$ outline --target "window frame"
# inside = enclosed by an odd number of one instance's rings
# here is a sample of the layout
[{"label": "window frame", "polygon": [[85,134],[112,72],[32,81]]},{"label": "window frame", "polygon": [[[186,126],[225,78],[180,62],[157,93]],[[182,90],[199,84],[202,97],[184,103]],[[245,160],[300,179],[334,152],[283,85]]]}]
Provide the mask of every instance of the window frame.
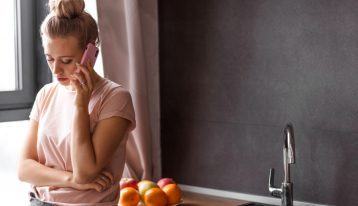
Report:
[{"label": "window frame", "polygon": [[46,12],[44,6],[45,5],[44,0],[14,0],[16,7],[16,13],[15,17],[16,21],[16,44],[15,42],[16,50],[16,60],[17,86],[18,90],[12,91],[0,91],[0,122],[5,121],[25,120],[29,119],[29,115],[38,89],[52,80],[51,75],[47,68],[47,65],[44,61],[42,46],[38,28]]}]

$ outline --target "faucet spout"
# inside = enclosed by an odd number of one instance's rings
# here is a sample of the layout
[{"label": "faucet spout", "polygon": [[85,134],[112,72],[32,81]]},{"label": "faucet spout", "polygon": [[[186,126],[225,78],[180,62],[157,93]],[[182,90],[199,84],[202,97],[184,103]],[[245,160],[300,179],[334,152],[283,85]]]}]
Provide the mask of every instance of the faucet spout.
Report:
[{"label": "faucet spout", "polygon": [[291,182],[290,175],[291,174],[290,169],[290,164],[294,164],[295,162],[295,151],[294,134],[293,127],[291,123],[287,124],[284,130],[284,136],[283,153],[284,173],[284,181],[285,183],[289,183]]},{"label": "faucet spout", "polygon": [[284,140],[284,148],[288,149],[287,150],[287,156],[288,160],[287,163],[290,164],[294,164],[295,162],[295,145],[293,127],[291,123],[287,124],[284,130],[284,135],[285,133]]},{"label": "faucet spout", "polygon": [[291,182],[290,165],[295,163],[295,145],[293,127],[291,123],[288,123],[284,129],[284,138],[283,151],[284,179],[281,185],[281,189],[274,186],[274,169],[272,168],[270,169],[269,184],[269,190],[271,195],[277,197],[281,197],[281,206],[292,206],[293,204],[293,183]]}]

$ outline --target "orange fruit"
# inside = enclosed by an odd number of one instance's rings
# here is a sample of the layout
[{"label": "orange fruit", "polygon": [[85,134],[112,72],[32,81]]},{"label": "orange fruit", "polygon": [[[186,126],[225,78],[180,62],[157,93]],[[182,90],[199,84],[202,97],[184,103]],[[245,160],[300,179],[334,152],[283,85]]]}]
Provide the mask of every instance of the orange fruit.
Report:
[{"label": "orange fruit", "polygon": [[137,190],[131,187],[127,187],[120,190],[120,196],[119,205],[122,206],[137,206],[139,201],[140,201],[140,196]]},{"label": "orange fruit", "polygon": [[146,206],[166,206],[168,202],[166,194],[159,188],[150,188],[152,189],[147,190],[144,195],[144,202]]},{"label": "orange fruit", "polygon": [[180,201],[182,197],[182,193],[180,187],[176,184],[167,184],[162,188],[163,192],[167,195],[168,199],[168,203],[169,205],[178,204]]}]

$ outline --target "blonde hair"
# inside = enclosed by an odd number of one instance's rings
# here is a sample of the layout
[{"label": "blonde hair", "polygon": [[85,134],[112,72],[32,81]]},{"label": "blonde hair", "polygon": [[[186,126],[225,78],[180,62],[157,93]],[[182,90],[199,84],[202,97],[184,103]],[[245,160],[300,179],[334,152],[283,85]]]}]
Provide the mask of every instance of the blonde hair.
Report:
[{"label": "blonde hair", "polygon": [[85,6],[84,0],[49,0],[49,6],[50,12],[42,23],[40,29],[41,36],[45,35],[51,38],[73,36],[77,38],[79,42],[79,46],[84,49],[89,42],[97,44],[99,43],[97,23],[91,15],[84,10]]}]

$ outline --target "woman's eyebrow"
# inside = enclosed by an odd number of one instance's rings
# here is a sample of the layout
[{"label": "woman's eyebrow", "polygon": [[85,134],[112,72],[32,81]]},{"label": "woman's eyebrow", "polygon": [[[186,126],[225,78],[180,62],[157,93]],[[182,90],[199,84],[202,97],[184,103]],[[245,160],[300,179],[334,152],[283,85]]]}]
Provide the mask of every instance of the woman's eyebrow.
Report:
[{"label": "woman's eyebrow", "polygon": [[[76,56],[67,55],[63,55],[65,56],[59,56],[59,58],[73,58]],[[44,54],[47,56],[52,57],[50,54]]]}]

